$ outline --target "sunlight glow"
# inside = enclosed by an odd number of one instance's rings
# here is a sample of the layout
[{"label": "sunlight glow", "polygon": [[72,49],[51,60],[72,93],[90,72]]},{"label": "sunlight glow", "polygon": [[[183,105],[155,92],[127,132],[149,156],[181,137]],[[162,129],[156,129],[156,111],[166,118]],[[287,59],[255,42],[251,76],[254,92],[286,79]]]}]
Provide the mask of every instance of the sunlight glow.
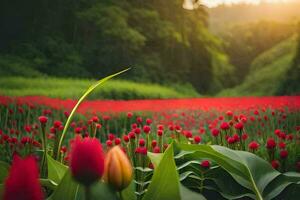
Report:
[{"label": "sunlight glow", "polygon": [[254,4],[258,4],[262,2],[271,3],[275,3],[290,2],[294,2],[299,0],[202,0],[202,3],[207,6],[210,7],[214,7],[221,4],[230,4],[243,3]]}]

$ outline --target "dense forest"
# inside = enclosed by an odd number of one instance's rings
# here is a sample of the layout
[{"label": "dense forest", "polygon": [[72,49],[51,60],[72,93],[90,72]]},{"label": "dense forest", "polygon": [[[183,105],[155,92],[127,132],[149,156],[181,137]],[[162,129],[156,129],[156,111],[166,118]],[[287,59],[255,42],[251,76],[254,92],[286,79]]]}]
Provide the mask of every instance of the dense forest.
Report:
[{"label": "dense forest", "polygon": [[[145,1],[135,0],[51,0],[36,1],[38,0],[18,1],[2,1],[0,8],[0,76],[19,75],[32,77],[41,75],[98,78],[118,71],[127,67],[133,68],[124,78],[140,82],[158,83],[163,85],[183,83],[192,85],[201,94],[212,95],[224,89],[239,85],[247,77],[254,59],[262,53],[295,35],[296,29],[296,19],[275,21],[257,19],[240,23],[233,23],[229,26],[218,25],[216,14],[201,4],[199,0],[192,0],[193,9],[183,9],[183,0],[149,0]],[[299,63],[295,57],[293,70],[299,69]],[[211,28],[213,22],[218,28]]]}]

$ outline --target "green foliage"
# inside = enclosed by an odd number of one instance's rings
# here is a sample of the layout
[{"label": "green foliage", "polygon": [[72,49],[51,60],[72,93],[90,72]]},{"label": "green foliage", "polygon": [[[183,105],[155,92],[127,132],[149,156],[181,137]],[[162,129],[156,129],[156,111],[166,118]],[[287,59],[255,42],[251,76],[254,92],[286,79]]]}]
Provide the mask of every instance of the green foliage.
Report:
[{"label": "green foliage", "polygon": [[[0,12],[0,18],[4,19],[5,29],[0,35],[4,42],[0,44],[0,64],[13,69],[0,71],[4,77],[8,74],[17,75],[35,76],[39,73],[54,76],[95,78],[120,71],[123,66],[133,67],[132,73],[127,75],[127,79],[139,80],[139,82],[153,82],[163,84],[175,83],[180,84],[187,82],[193,86],[199,93],[210,93],[222,89],[229,81],[224,78],[233,73],[222,48],[223,43],[208,31],[207,22],[207,13],[205,9],[194,2],[194,10],[186,10],[182,8],[183,0],[166,0],[162,2],[155,0],[142,2],[134,0],[122,1],[110,0],[106,1],[96,0],[86,2],[81,0],[75,1],[68,0],[61,2],[48,0],[41,2],[30,0],[25,4],[20,2],[16,5],[8,2],[4,6],[5,12]],[[3,59],[8,55],[16,59],[11,60]]]},{"label": "green foliage", "polygon": [[288,75],[286,74],[291,67],[293,62],[294,54],[296,46],[295,43],[295,37],[292,37],[280,43],[274,47],[258,56],[252,63],[249,74],[246,76],[245,81],[241,84],[231,89],[224,90],[217,95],[219,96],[271,96],[276,94],[282,83]]},{"label": "green foliage", "polygon": [[[282,41],[286,40],[294,34],[295,30],[295,25],[291,22],[287,23],[272,21],[259,21],[257,22],[252,22],[241,24],[235,24],[231,26],[225,27],[219,35],[223,38],[226,43],[225,51],[227,52],[231,62],[236,68],[235,73],[236,80],[239,85],[241,81],[243,81],[245,77],[253,67],[250,65],[256,65],[257,62],[261,66],[263,61],[265,63],[264,59],[269,59],[259,55],[266,51],[267,51]],[[280,50],[285,51],[287,47],[290,51],[292,44],[290,43],[285,43],[286,47],[281,47]],[[276,53],[273,51],[272,55]]]},{"label": "green foliage", "polygon": [[[2,77],[0,80],[0,94],[10,96],[19,96],[42,95],[52,97],[78,99],[86,88],[94,82],[93,80],[84,79],[50,78],[52,77],[36,78],[8,77]],[[167,98],[194,97],[200,96],[191,86],[178,85],[174,85],[174,88],[167,87],[156,85],[158,84],[135,83],[131,81],[119,80],[113,80],[105,84],[105,87],[97,89],[87,98],[90,99],[144,99]]]},{"label": "green foliage", "polygon": [[300,94],[300,83],[299,85],[300,79],[300,22],[298,25],[298,42],[295,56],[293,60],[292,65],[289,70],[287,70],[285,74],[285,78],[278,89],[276,94],[281,95],[287,94],[290,95],[295,95]]}]

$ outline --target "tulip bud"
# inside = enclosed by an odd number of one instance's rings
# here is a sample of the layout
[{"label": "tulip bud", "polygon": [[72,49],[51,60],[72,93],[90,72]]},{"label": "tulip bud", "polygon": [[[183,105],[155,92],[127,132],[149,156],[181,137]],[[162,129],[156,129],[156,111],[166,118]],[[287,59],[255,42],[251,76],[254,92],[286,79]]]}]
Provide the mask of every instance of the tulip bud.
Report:
[{"label": "tulip bud", "polygon": [[130,183],[132,179],[132,168],[131,164],[129,160],[125,154],[120,148],[119,146],[115,146],[107,153],[105,163],[104,181],[111,185],[118,191],[120,191],[127,187]]},{"label": "tulip bud", "polygon": [[70,163],[70,168],[73,176],[77,181],[85,186],[88,186],[100,179],[104,171],[104,155],[101,144],[97,139],[93,138],[87,137],[83,139],[78,135],[72,145]]}]

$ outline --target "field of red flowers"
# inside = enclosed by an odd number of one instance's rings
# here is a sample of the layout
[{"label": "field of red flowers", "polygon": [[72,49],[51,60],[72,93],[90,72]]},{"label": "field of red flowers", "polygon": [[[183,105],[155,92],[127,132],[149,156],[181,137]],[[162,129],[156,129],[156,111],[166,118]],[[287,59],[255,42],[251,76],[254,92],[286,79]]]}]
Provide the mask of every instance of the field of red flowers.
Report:
[{"label": "field of red flowers", "polygon": [[16,184],[23,188],[28,199],[100,199],[165,199],[295,199],[295,193],[299,193],[300,165],[300,95],[291,97],[264,97],[218,98],[122,101],[86,101],[82,103],[69,124],[67,120],[76,104],[75,100],[63,100],[44,97],[20,97],[16,98],[0,97],[0,184],[0,195],[7,199],[21,199],[16,192]]}]

